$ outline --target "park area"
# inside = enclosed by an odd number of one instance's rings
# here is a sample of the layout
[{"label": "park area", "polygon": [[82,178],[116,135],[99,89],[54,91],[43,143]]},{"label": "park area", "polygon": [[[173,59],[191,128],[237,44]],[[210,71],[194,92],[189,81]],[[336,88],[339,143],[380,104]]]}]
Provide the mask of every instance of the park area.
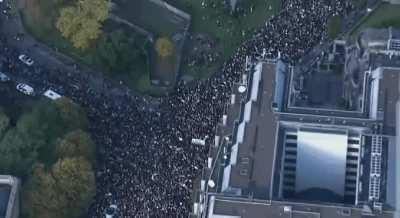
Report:
[{"label": "park area", "polygon": [[[213,73],[234,53],[238,46],[258,28],[262,27],[269,18],[281,10],[281,0],[238,0],[234,10],[224,1],[205,0],[201,1],[177,0],[167,0],[168,5],[158,0],[118,0],[112,1],[109,17],[104,23],[101,34],[98,39],[90,43],[89,47],[83,50],[75,48],[73,44],[60,33],[56,26],[62,8],[76,3],[79,1],[49,0],[17,0],[20,15],[26,30],[38,40],[53,49],[72,57],[81,64],[104,73],[104,75],[124,84],[141,93],[153,95],[161,95],[169,90],[159,86],[173,86],[178,74],[189,81],[207,78]],[[163,56],[156,52],[155,44],[159,38],[169,39],[172,43],[170,50],[172,54]]]},{"label": "park area", "polygon": [[[225,1],[203,0],[194,1],[186,0],[167,0],[168,3],[186,12],[191,15],[191,20],[190,33],[194,39],[188,39],[185,53],[186,60],[183,60],[182,69],[183,76],[187,74],[195,79],[201,79],[206,78],[217,70],[235,51],[242,42],[249,37],[257,29],[263,26],[268,19],[273,15],[278,13],[281,8],[281,0],[248,0],[230,1],[237,2],[237,11],[232,13],[230,5]],[[205,43],[198,44],[199,39],[203,42],[206,37]],[[200,46],[207,47],[211,47],[211,49],[206,50]],[[206,60],[199,61],[195,60],[199,58]],[[191,65],[191,63],[196,63],[200,62],[200,64]],[[203,59],[201,56],[207,56]],[[197,53],[192,51],[198,51]]]},{"label": "park area", "polygon": [[72,4],[74,2],[59,0],[60,1],[48,0],[16,0],[23,24],[26,30],[35,38],[52,49],[71,57],[79,63],[85,66],[89,66],[92,70],[103,72],[105,77],[109,77],[117,81],[121,81],[134,90],[144,93],[151,91],[150,85],[147,46],[148,48],[147,38],[127,28],[123,28],[120,24],[116,23],[111,20],[107,20],[104,24],[103,31],[97,40],[91,43],[87,49],[83,50],[75,48],[69,40],[63,37],[56,27],[56,23],[59,16],[61,8]]},{"label": "park area", "polygon": [[[151,43],[149,52],[150,56],[150,79],[155,88],[162,87],[171,88],[175,83],[179,68],[182,50],[186,36],[190,23],[190,15],[159,0],[138,0],[134,1],[128,0],[115,0],[111,12],[112,16],[111,18],[125,24],[134,30],[149,38]],[[160,42],[169,47],[166,52],[161,52],[157,45]]]},{"label": "park area", "polygon": [[400,28],[400,5],[396,5],[387,3],[382,3],[377,9],[370,13],[367,17],[363,19],[361,23],[351,32],[351,36],[357,36],[363,29],[368,28],[386,28],[391,27],[396,28]]}]

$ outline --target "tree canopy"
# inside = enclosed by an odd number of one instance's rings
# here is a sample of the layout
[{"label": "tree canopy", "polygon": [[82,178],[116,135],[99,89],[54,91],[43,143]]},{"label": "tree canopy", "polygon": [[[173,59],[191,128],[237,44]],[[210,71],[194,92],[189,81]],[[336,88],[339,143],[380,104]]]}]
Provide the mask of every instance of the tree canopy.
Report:
[{"label": "tree canopy", "polygon": [[48,101],[41,101],[32,106],[32,110],[22,115],[18,120],[15,126],[9,128],[0,141],[0,153],[4,154],[0,161],[0,171],[24,177],[30,174],[30,170],[35,162],[39,159],[43,161],[51,161],[47,158],[50,158],[47,151],[52,150],[52,145],[58,137],[62,136],[64,129],[64,122],[62,122],[57,109],[53,104],[48,104]]},{"label": "tree canopy", "polygon": [[29,180],[26,191],[24,192],[25,206],[25,210],[29,215],[30,218],[55,218],[77,218],[81,216],[84,211],[88,208],[90,201],[94,195],[95,191],[95,179],[93,170],[89,162],[85,159],[81,157],[76,158],[67,158],[58,160],[48,172],[43,165],[38,165],[35,169],[32,178]]},{"label": "tree canopy", "polygon": [[174,45],[171,41],[171,40],[165,37],[164,37],[157,39],[155,46],[156,48],[156,50],[159,55],[164,58],[170,57],[173,54],[174,50]]},{"label": "tree canopy", "polygon": [[135,66],[140,65],[145,65],[146,63],[145,57],[146,49],[146,42],[143,38],[138,35],[134,34],[128,34],[123,31],[115,31],[103,37],[99,42],[97,48],[97,59],[98,63],[106,68],[110,72],[126,72],[132,70]]},{"label": "tree canopy", "polygon": [[65,97],[63,97],[56,100],[55,103],[56,106],[60,112],[61,119],[65,124],[66,128],[68,128],[68,130],[77,129],[83,129],[83,130],[87,129],[88,123],[85,110],[83,109],[78,105],[73,102],[69,99]]},{"label": "tree canopy", "polygon": [[10,122],[10,121],[9,117],[5,114],[3,110],[0,107],[0,137],[1,137],[9,126]]},{"label": "tree canopy", "polygon": [[31,110],[21,115],[14,126],[10,125],[9,117],[0,110],[0,153],[5,155],[0,160],[0,172],[16,175],[22,177],[29,176],[31,168],[37,161],[48,165],[54,163],[58,157],[55,153],[57,142],[62,142],[66,144],[71,144],[71,148],[63,146],[64,150],[70,149],[70,152],[82,152],[82,156],[92,161],[95,150],[94,145],[88,133],[83,131],[86,130],[88,123],[85,111],[80,107],[67,98],[63,98],[56,101],[42,100],[33,104]]},{"label": "tree canopy", "polygon": [[109,0],[83,0],[77,2],[75,6],[68,6],[61,9],[59,18],[56,24],[57,28],[65,38],[69,39],[75,47],[81,49],[85,49],[89,47],[91,42],[95,40],[100,36],[101,32],[101,28],[104,21],[108,18],[109,8]]},{"label": "tree canopy", "polygon": [[63,139],[59,140],[57,144],[56,150],[58,157],[62,158],[75,157],[81,156],[93,163],[95,162],[95,145],[91,138],[89,134],[81,130],[76,130],[66,134]]}]

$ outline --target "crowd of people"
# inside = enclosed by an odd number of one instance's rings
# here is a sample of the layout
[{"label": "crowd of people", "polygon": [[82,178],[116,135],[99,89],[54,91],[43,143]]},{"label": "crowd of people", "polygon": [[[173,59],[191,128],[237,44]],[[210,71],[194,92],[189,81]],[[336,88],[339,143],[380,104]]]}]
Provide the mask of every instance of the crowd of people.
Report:
[{"label": "crowd of people", "polygon": [[[104,213],[114,204],[117,208],[115,217],[189,217],[192,201],[193,181],[199,176],[207,158],[208,146],[213,143],[215,128],[221,117],[229,99],[233,83],[238,80],[245,66],[246,57],[256,60],[266,58],[276,58],[279,52],[285,61],[294,62],[308,50],[325,39],[327,21],[330,16],[345,12],[352,6],[345,0],[284,0],[282,11],[271,19],[248,40],[239,47],[234,55],[208,80],[189,84],[179,83],[174,92],[153,104],[148,98],[135,96],[129,93],[110,94],[109,90],[114,85],[105,81],[101,90],[90,87],[90,77],[77,73],[50,72],[36,64],[29,69],[17,60],[17,51],[7,47],[6,39],[1,39],[2,46],[1,65],[2,70],[11,74],[16,81],[22,78],[38,90],[50,88],[86,107],[90,123],[91,134],[97,145],[98,161],[96,172],[97,194],[88,212],[88,216],[93,218],[104,217]],[[207,141],[205,146],[191,143],[193,138]]]}]

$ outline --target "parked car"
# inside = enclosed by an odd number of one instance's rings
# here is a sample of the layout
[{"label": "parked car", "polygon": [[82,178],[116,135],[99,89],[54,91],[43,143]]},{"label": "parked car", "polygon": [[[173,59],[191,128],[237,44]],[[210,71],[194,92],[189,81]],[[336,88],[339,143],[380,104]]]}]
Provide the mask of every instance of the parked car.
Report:
[{"label": "parked car", "polygon": [[17,83],[16,89],[21,92],[27,95],[34,95],[34,89],[30,86],[26,84],[20,83],[18,85]]},{"label": "parked car", "polygon": [[31,58],[24,54],[20,54],[22,55],[18,55],[20,56],[18,57],[20,61],[21,61],[27,65],[30,66],[34,64],[34,62]]},{"label": "parked car", "polygon": [[56,100],[62,97],[61,95],[49,89],[48,91],[47,89],[46,93],[45,91],[43,95],[53,100]]},{"label": "parked car", "polygon": [[0,80],[1,82],[5,82],[10,81],[10,78],[5,74],[1,72],[0,73]]}]

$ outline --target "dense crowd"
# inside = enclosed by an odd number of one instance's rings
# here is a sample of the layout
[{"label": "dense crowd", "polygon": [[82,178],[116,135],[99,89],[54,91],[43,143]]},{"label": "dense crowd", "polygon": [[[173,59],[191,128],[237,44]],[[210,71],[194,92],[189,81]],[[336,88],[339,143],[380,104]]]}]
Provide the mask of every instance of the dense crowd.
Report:
[{"label": "dense crowd", "polygon": [[[146,98],[134,96],[128,93],[113,95],[107,91],[114,85],[105,81],[101,90],[90,88],[90,77],[76,73],[63,73],[47,70],[37,64],[29,69],[16,60],[18,52],[6,46],[6,39],[1,39],[2,46],[1,67],[3,71],[9,72],[17,80],[22,78],[38,90],[50,88],[70,98],[87,108],[92,136],[97,144],[98,160],[96,177],[97,181],[97,191],[95,199],[89,210],[89,217],[103,217],[106,210],[112,205],[117,205],[117,217],[187,217],[191,207],[191,191],[193,187],[193,181],[199,174],[205,163],[208,150],[207,145],[213,143],[215,128],[225,108],[233,83],[239,79],[239,75],[244,69],[246,55],[254,60],[266,58],[275,58],[280,51],[283,59],[289,62],[295,61],[309,49],[324,40],[327,20],[330,16],[344,12],[350,7],[346,0],[286,0],[282,11],[271,19],[248,40],[239,47],[233,57],[228,60],[220,70],[207,80],[190,84],[179,83],[173,93],[159,101],[156,108]],[[206,140],[206,146],[191,144],[193,138]]]}]

